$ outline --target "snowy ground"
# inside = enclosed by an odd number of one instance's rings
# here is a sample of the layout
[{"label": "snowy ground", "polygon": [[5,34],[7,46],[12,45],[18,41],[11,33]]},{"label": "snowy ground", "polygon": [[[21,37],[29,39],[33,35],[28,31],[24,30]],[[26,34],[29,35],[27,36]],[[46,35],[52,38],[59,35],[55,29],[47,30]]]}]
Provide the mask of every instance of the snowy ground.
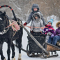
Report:
[{"label": "snowy ground", "polygon": [[[57,60],[58,59],[59,60],[60,58],[60,56],[52,58],[43,59],[39,57],[28,57],[26,53],[22,51],[21,55],[22,53],[22,60],[42,60],[40,59],[45,60]],[[25,30],[23,30],[23,35],[22,42],[22,46],[25,50],[27,45],[28,42],[27,37],[27,32],[26,34]],[[6,54],[7,50],[7,44],[5,42],[3,45],[3,52],[5,57],[7,58],[7,52]],[[15,49],[16,55],[15,56],[16,60],[18,59],[18,50],[15,46],[16,51]],[[55,25],[57,21],[56,20],[53,24],[53,26],[55,26]],[[57,53],[60,55],[60,52]],[[26,29],[31,30],[29,28]],[[57,29],[56,28],[56,27],[53,28]],[[0,58],[0,60],[1,60],[1,59]]]}]

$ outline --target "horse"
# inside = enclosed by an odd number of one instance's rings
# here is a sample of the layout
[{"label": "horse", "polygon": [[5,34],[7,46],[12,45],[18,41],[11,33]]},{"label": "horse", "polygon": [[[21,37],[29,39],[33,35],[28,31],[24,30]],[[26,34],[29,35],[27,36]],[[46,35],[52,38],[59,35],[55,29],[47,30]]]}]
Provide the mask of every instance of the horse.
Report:
[{"label": "horse", "polygon": [[[14,60],[15,53],[15,49],[14,45],[12,41],[15,40],[16,40],[16,42],[18,46],[19,51],[19,55],[18,60],[21,60],[21,47],[22,41],[23,29],[21,25],[22,21],[18,18],[17,19],[13,10],[10,6],[6,5],[2,5],[1,7],[0,5],[0,8],[5,7],[6,7],[10,8],[12,12],[14,17],[13,20],[17,21],[18,25],[20,25],[20,30],[16,32],[13,31],[11,27],[6,28],[8,25],[9,27],[9,21],[11,21],[11,22],[13,21],[9,20],[8,15],[7,17],[6,12],[2,13],[0,10],[0,19],[1,23],[0,21],[1,26],[0,27],[1,29],[0,30],[1,32],[0,33],[3,38],[4,36],[4,40],[2,42],[0,48],[1,46],[0,50],[1,48],[2,49],[3,42],[6,41],[8,44],[8,48],[7,52],[8,56],[8,60],[10,60],[10,45],[12,48],[12,60]],[[1,58],[2,60],[6,57],[3,56],[3,51],[1,54]],[[8,39],[7,37],[8,35]],[[5,22],[6,22],[6,23],[5,24]],[[13,37],[13,35],[14,35],[14,36]],[[2,38],[1,37],[1,39],[2,39]],[[3,50],[1,50],[1,51],[2,51]],[[3,57],[3,58],[2,59],[2,57]]]},{"label": "horse", "polygon": [[[18,32],[13,31],[11,27],[6,28],[7,26],[9,26],[9,19],[5,12],[4,13],[0,11],[0,54],[1,54],[1,58],[3,60],[6,58],[3,56],[2,47],[4,41],[8,43],[8,50],[7,50],[7,54],[8,54],[8,60],[10,60],[10,45],[12,47],[12,59],[14,59],[14,56],[15,56],[15,48],[13,42],[11,41],[16,40],[16,43],[17,43],[19,50],[19,57],[18,57],[18,60],[20,59],[21,60],[21,43],[22,43],[22,34],[23,34],[23,28],[22,27],[20,27],[20,30]],[[18,22],[17,22],[19,24],[19,20],[21,22],[20,19],[17,19],[18,20]],[[7,37],[7,36],[9,36]],[[15,34],[15,35],[14,34]],[[14,35],[14,36],[13,36]]]},{"label": "horse", "polygon": [[[1,59],[4,60],[5,58],[3,54],[2,48],[3,42],[7,42],[8,46],[7,52],[8,58],[8,60],[10,60],[10,46],[13,46],[12,50],[13,52],[14,55],[16,53],[13,51],[14,47],[12,43],[12,38],[11,40],[12,36],[13,33],[10,32],[14,31],[10,28],[12,27],[5,28],[9,25],[9,19],[5,12],[0,11],[0,49]],[[13,57],[13,56],[12,55],[12,57]]]}]

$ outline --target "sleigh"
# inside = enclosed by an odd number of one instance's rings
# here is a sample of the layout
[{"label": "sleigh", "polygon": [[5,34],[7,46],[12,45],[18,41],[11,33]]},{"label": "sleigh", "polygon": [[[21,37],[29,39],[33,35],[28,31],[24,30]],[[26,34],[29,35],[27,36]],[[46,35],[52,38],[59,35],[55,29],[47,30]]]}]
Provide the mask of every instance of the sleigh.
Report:
[{"label": "sleigh", "polygon": [[[60,51],[60,46],[59,48],[60,42],[60,40],[58,41],[56,46],[45,42],[46,35],[42,34],[38,36],[33,36],[22,24],[22,26],[28,34],[27,39],[28,37],[28,42],[26,50],[22,48],[20,49],[25,52],[26,52],[29,57],[39,57],[46,58],[53,57],[57,57],[58,55],[56,51]],[[14,46],[19,47],[17,45]],[[59,42],[59,46],[58,44]],[[51,54],[50,55],[50,53],[51,53]],[[54,54],[53,55],[53,53],[54,53]]]},{"label": "sleigh", "polygon": [[[47,54],[42,50],[44,49],[42,49],[32,40],[30,36],[27,36],[28,40],[27,49],[27,55],[30,57],[42,57],[46,58],[53,57],[57,57],[58,55],[56,51],[60,51],[60,48],[58,44],[57,46],[58,42],[59,44],[60,42],[59,40],[56,45],[56,46],[45,42],[45,38],[46,36],[42,34],[39,36],[34,36],[34,37],[43,47],[44,48],[47,50],[48,54]],[[53,53],[54,53],[54,54],[53,55]]]},{"label": "sleigh", "polygon": [[[45,42],[46,35],[42,34],[38,36],[33,36],[22,24],[22,26],[28,34],[27,39],[28,37],[28,43],[26,49],[26,50],[22,48],[20,49],[25,52],[26,52],[29,57],[39,57],[46,58],[53,57],[57,57],[58,55],[56,51],[60,51],[60,46],[59,48],[60,43],[60,39],[57,43],[56,46]],[[14,46],[19,47],[17,45]],[[59,43],[59,44],[58,45],[58,43]],[[51,53],[51,54],[50,55],[50,53]],[[54,53],[54,54],[53,55],[53,53]]]},{"label": "sleigh", "polygon": [[[57,57],[59,55],[55,52],[57,51],[60,51],[60,47],[58,46],[58,42],[60,45],[60,42],[58,41],[56,46],[45,42],[46,35],[42,34],[38,36],[33,36],[23,25],[22,23],[21,25],[27,33],[28,34],[27,39],[28,37],[28,42],[26,50],[22,48],[20,49],[25,52],[26,52],[29,57],[41,57],[45,58],[52,57]],[[53,51],[55,54],[56,55],[53,55]],[[18,46],[14,44],[17,48]],[[50,54],[51,51],[51,56]]]},{"label": "sleigh", "polygon": [[[41,53],[43,52],[41,48],[40,49],[38,45],[37,47],[37,44],[32,40],[30,36],[27,36],[28,40],[27,48],[28,54],[26,55],[30,56],[37,56]],[[45,36],[39,35],[41,36],[34,36],[34,39],[35,37],[40,44],[41,42],[41,44],[45,49],[45,42],[44,44],[45,40]],[[38,55],[38,53],[39,53],[39,54]],[[35,55],[35,54],[36,54],[37,55]]]}]

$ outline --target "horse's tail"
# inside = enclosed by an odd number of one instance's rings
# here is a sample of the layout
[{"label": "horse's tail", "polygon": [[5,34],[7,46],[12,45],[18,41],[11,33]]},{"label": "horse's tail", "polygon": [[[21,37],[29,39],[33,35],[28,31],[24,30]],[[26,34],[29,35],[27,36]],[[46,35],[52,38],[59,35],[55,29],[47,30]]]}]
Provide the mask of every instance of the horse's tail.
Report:
[{"label": "horse's tail", "polygon": [[11,10],[13,14],[15,21],[17,21],[17,19],[13,9],[8,5],[4,5],[0,6],[0,8],[5,7],[9,7]]}]

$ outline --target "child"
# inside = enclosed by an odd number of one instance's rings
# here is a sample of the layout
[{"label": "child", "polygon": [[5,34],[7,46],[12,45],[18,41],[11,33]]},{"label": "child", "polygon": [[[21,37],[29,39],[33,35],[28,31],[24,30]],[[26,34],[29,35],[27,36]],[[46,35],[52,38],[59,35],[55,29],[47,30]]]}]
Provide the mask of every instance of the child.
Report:
[{"label": "child", "polygon": [[54,28],[52,27],[53,19],[50,19],[44,29],[45,34],[47,34],[46,38],[46,42],[51,43],[52,36],[51,38],[51,36],[54,32]]},{"label": "child", "polygon": [[42,20],[40,19],[40,15],[37,11],[37,13],[33,14],[33,20],[31,24],[31,33],[36,36],[36,35],[40,35],[42,31],[42,30],[43,29],[39,28],[43,26]]},{"label": "child", "polygon": [[53,43],[51,44],[56,45],[57,41],[60,40],[60,20],[58,23],[57,21],[56,27],[58,27],[54,33]]}]

